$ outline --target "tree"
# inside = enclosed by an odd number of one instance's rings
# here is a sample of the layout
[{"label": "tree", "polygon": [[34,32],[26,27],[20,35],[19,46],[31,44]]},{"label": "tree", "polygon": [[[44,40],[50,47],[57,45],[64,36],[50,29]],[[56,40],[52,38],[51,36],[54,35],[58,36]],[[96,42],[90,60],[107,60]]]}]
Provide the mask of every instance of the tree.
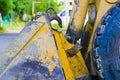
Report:
[{"label": "tree", "polygon": [[11,9],[15,6],[13,5],[11,0],[0,0],[0,11],[2,15],[3,16],[8,15],[11,11]]},{"label": "tree", "polygon": [[42,4],[33,4],[35,5],[34,9],[35,7],[35,13],[40,12],[45,13],[45,12],[48,7],[48,5],[49,5],[54,8],[55,8],[55,10],[59,11],[59,7],[58,9],[59,5],[55,2],[53,1],[55,0],[13,0],[13,5],[14,3],[15,7],[13,10],[16,14],[20,16],[20,18],[24,15],[22,14],[26,14],[31,15],[32,13],[32,5],[33,1],[39,2]]},{"label": "tree", "polygon": [[39,4],[35,4],[35,13],[40,12],[45,13],[46,9],[50,7],[54,8],[58,13],[59,11],[59,7],[60,5],[56,2],[53,1],[55,0],[35,0],[38,2],[42,2]]},{"label": "tree", "polygon": [[13,5],[11,0],[0,0],[0,27],[2,24],[2,16],[6,16],[10,14],[11,11],[14,6],[15,5]]},{"label": "tree", "polygon": [[13,5],[14,3],[15,7],[13,10],[15,12],[19,15],[26,13],[27,14],[31,14],[32,1],[34,0],[13,0]]}]

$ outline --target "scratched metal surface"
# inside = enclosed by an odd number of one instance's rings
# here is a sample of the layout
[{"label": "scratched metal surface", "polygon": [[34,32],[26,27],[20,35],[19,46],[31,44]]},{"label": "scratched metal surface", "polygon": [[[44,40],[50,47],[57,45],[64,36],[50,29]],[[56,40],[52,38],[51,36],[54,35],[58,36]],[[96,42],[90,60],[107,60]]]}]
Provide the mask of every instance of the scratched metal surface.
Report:
[{"label": "scratched metal surface", "polygon": [[64,76],[60,63],[58,56],[57,49],[54,40],[53,36],[50,29],[49,30],[49,26],[46,24],[44,23],[47,23],[44,16],[37,20],[42,21],[37,24],[31,22],[25,27],[21,33],[11,44],[5,51],[1,56],[0,54],[0,63],[3,63],[1,64],[0,65],[0,80],[65,80]]}]

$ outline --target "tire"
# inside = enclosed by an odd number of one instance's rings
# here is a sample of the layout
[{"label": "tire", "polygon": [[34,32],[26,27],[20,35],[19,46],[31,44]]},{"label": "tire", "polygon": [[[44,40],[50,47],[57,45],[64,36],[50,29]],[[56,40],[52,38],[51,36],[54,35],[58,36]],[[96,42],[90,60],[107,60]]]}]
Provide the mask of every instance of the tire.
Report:
[{"label": "tire", "polygon": [[119,2],[109,10],[102,19],[96,30],[94,37],[93,44],[92,52],[94,59],[93,59],[95,63],[97,73],[98,73],[100,77],[104,78],[106,80],[120,80],[120,2]]}]

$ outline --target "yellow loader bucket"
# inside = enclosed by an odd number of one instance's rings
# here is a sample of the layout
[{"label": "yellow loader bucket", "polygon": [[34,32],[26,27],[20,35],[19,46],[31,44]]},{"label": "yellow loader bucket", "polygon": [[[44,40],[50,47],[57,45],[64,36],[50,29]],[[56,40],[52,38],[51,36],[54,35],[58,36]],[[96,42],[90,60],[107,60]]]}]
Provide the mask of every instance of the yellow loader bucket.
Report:
[{"label": "yellow loader bucket", "polygon": [[41,15],[38,19],[35,20],[30,22],[21,32],[17,38],[12,42],[0,57],[0,80],[72,80],[88,75],[88,71],[85,64],[81,54],[79,52],[74,56],[67,56],[66,51],[74,45],[69,44],[65,39],[62,33],[56,31],[51,28],[49,21],[45,15]]}]

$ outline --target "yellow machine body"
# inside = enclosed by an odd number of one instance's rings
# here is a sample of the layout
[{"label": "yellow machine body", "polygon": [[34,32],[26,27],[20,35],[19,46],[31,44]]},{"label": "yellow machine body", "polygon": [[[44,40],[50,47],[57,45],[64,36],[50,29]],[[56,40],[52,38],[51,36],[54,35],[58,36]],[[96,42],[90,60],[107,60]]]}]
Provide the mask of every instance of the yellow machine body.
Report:
[{"label": "yellow machine body", "polygon": [[[118,0],[75,0],[73,7],[73,10],[70,20],[67,32],[66,34],[68,34],[74,39],[79,39],[81,37],[82,31],[85,21],[85,17],[86,17],[88,11],[88,21],[86,25],[86,29],[84,37],[85,36],[86,36],[84,40],[84,44],[83,47],[84,45],[86,49],[80,52],[82,53],[85,60],[86,61],[88,62],[87,67],[91,67],[89,68],[90,70],[88,71],[92,74],[90,75],[96,75],[96,72],[93,61],[92,60],[91,61],[92,57],[90,53],[92,49],[93,40],[94,34],[98,25],[100,21],[104,15],[114,4],[118,2]],[[96,10],[93,10],[93,7],[94,5]],[[90,60],[89,57],[89,56],[91,56]],[[91,17],[93,17],[92,19],[91,21]]]},{"label": "yellow machine body", "polygon": [[88,73],[88,71],[83,58],[81,54],[81,52],[79,52],[74,56],[69,56],[68,54],[68,57],[66,51],[74,46],[68,42],[65,38],[63,34],[63,33],[55,31],[53,31],[55,38],[58,49],[58,53],[61,63],[62,66],[65,73],[66,79],[69,80],[75,80],[73,79],[78,78],[86,76],[86,75],[89,76]]},{"label": "yellow machine body", "polygon": [[112,5],[113,5],[119,0],[74,0],[75,2],[74,3],[73,10],[68,28],[67,33],[68,34],[70,34],[73,38],[74,39],[79,39],[85,19],[87,11],[89,18],[92,14],[92,6],[95,5],[96,7],[96,15],[94,19],[94,24],[91,24],[91,20],[89,19],[88,18],[87,29],[89,36],[87,40],[87,50],[83,52],[79,50],[73,55],[75,56],[70,55],[68,51],[72,49],[76,44],[73,44],[67,41],[62,32],[56,29],[53,29],[51,25],[49,20],[46,15],[43,15],[34,21],[33,21],[27,26],[26,26],[20,34],[11,44],[4,52],[4,54],[0,55],[0,63],[4,63],[0,65],[0,80],[17,80],[15,79],[22,80],[69,80],[73,80],[77,79],[81,80],[84,79],[89,80],[89,75],[96,75],[96,73],[92,62],[90,60],[90,65],[91,71],[88,71],[88,64],[87,67],[85,62],[88,58],[88,56],[92,48],[92,43],[94,35],[96,28],[102,17]]},{"label": "yellow machine body", "polygon": [[[23,30],[20,34],[11,44],[4,52],[4,54],[0,55],[0,62],[4,64],[0,64],[0,72],[1,74],[0,79],[7,80],[12,79],[12,80],[17,79],[23,80],[25,79],[32,80],[30,79],[31,77],[36,80],[42,79],[40,80],[55,80],[53,79],[62,80],[73,80],[79,78],[79,79],[84,77],[89,76],[87,67],[86,66],[83,58],[79,50],[75,56],[71,56],[67,55],[67,50],[73,47],[73,44],[70,44],[65,38],[62,32],[59,32],[51,28],[50,24],[46,16],[47,15],[41,15],[36,21],[35,19],[35,23],[29,23]],[[30,76],[29,78],[26,76]],[[27,75],[26,73],[27,71]]]}]

